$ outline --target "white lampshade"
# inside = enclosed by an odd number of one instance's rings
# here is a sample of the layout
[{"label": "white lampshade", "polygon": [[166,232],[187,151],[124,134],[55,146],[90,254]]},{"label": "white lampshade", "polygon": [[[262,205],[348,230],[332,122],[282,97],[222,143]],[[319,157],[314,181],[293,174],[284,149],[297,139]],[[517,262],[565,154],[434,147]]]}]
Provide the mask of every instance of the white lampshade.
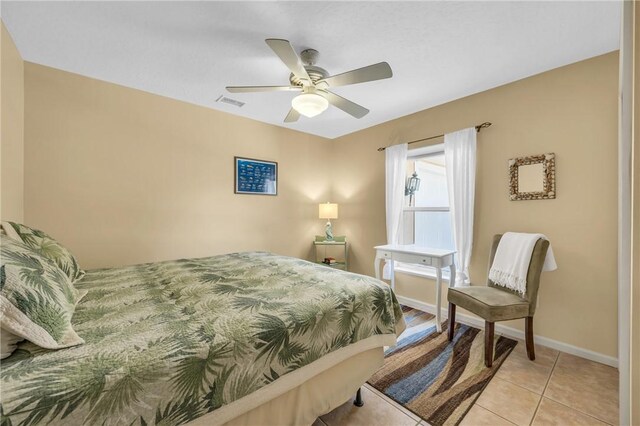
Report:
[{"label": "white lampshade", "polygon": [[292,103],[293,108],[303,115],[310,118],[318,115],[325,111],[328,107],[328,101],[323,96],[313,93],[304,93],[293,98]]},{"label": "white lampshade", "polygon": [[338,204],[332,203],[324,203],[319,205],[319,219],[338,219]]}]

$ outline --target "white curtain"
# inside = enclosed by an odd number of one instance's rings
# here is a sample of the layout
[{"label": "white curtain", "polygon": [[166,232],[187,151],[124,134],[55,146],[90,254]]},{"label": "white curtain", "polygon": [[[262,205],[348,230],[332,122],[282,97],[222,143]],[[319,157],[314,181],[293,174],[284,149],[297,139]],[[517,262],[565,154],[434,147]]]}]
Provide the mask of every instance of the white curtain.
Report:
[{"label": "white curtain", "polygon": [[474,207],[475,189],[476,159],[476,128],[469,128],[444,135],[444,141],[447,182],[452,228],[456,251],[456,285],[469,285],[469,265],[471,256],[473,240]]},{"label": "white curtain", "polygon": [[[408,146],[406,143],[391,146],[386,148],[385,153],[386,193],[386,222],[387,244],[399,244],[402,231],[402,221],[404,201],[404,196],[407,165],[407,154]],[[390,279],[390,266],[387,260],[384,266],[383,273],[383,279]]]}]

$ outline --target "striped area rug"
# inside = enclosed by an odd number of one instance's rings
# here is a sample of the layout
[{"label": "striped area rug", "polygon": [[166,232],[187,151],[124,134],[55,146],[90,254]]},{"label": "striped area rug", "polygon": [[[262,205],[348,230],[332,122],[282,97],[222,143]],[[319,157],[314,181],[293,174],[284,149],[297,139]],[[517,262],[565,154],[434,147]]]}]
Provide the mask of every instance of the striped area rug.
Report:
[{"label": "striped area rug", "polygon": [[501,336],[496,336],[493,368],[485,368],[484,363],[484,331],[457,323],[453,342],[448,342],[446,322],[441,333],[437,333],[433,315],[403,306],[407,330],[400,336],[396,348],[389,348],[385,353],[385,364],[369,379],[369,384],[422,418],[434,426],[458,424],[518,342]]}]

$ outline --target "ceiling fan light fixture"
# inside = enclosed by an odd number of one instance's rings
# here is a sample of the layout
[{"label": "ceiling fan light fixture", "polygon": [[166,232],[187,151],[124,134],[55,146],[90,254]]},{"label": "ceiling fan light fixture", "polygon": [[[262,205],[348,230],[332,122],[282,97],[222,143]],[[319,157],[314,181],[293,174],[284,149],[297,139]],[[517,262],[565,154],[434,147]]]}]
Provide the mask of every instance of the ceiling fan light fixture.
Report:
[{"label": "ceiling fan light fixture", "polygon": [[391,68],[386,61],[334,75],[331,75],[324,69],[315,65],[319,53],[313,49],[306,49],[298,55],[288,40],[271,38],[265,40],[266,43],[287,68],[290,73],[289,78],[290,86],[227,86],[227,91],[234,93],[290,91],[304,92],[291,101],[292,106],[284,119],[284,123],[292,123],[297,121],[301,115],[308,117],[314,117],[325,111],[330,104],[357,119],[361,118],[370,113],[368,109],[336,94],[329,90],[331,88],[380,80],[389,78],[393,76]]},{"label": "ceiling fan light fixture", "polygon": [[315,93],[303,93],[292,99],[292,107],[301,114],[307,117],[312,118],[322,113],[328,108],[329,102],[322,96]]}]

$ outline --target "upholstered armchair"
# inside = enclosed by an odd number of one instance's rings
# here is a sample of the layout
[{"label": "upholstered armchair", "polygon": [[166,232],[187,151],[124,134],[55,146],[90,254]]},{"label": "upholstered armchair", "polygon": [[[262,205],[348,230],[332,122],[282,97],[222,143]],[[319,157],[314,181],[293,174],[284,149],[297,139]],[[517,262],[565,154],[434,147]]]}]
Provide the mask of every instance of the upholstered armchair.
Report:
[{"label": "upholstered armchair", "polygon": [[[527,289],[524,297],[504,287],[495,285],[489,278],[486,286],[477,286],[450,288],[448,292],[449,309],[448,314],[448,339],[452,342],[454,335],[456,306],[459,306],[479,316],[485,320],[485,365],[491,368],[493,359],[494,333],[494,322],[525,318],[525,335],[527,355],[530,360],[534,360],[535,356],[533,336],[533,318],[536,307],[540,278],[547,251],[549,247],[549,240],[539,239],[534,248],[527,275]],[[494,236],[489,262],[489,270],[494,259],[502,234]]]}]

